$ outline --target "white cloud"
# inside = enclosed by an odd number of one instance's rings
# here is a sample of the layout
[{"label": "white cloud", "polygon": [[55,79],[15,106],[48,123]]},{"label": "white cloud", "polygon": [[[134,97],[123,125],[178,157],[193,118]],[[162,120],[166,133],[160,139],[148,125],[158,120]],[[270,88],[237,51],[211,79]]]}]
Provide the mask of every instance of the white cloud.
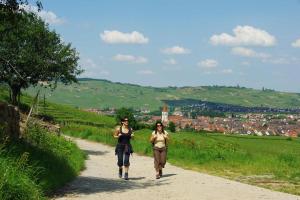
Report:
[{"label": "white cloud", "polygon": [[267,58],[271,57],[271,55],[264,53],[259,53],[251,49],[242,47],[234,47],[233,49],[232,47],[231,53],[235,55],[246,57],[250,57],[263,58]]},{"label": "white cloud", "polygon": [[109,76],[110,74],[110,72],[102,68],[102,67],[95,63],[95,61],[89,58],[87,58],[83,60],[80,60],[80,64],[85,71],[79,76],[82,77],[99,78],[99,77],[104,76]]},{"label": "white cloud", "polygon": [[147,63],[148,61],[148,59],[144,57],[137,57],[132,55],[128,55],[118,54],[117,55],[113,57],[113,60],[121,62],[127,62],[140,64]]},{"label": "white cloud", "polygon": [[259,29],[251,26],[238,26],[232,30],[234,35],[230,35],[226,33],[223,33],[219,35],[214,35],[210,38],[210,42],[214,45],[230,45],[234,46],[241,45],[265,46],[274,46],[276,43],[276,38],[264,30]]},{"label": "white cloud", "polygon": [[204,74],[209,75],[215,74],[215,72],[209,71],[204,71]]},{"label": "white cloud", "polygon": [[101,69],[100,74],[106,76],[110,75],[110,72],[106,70],[102,70]]},{"label": "white cloud", "polygon": [[267,59],[263,59],[262,62],[267,63],[269,63],[279,65],[299,65],[300,63],[300,58],[292,56],[286,55],[279,56],[281,55],[268,58]]},{"label": "white cloud", "polygon": [[100,70],[96,71],[85,71],[82,75],[81,73],[80,77],[97,78],[98,78],[110,76],[110,72],[106,70]]},{"label": "white cloud", "polygon": [[148,61],[148,59],[144,57],[136,57],[135,63],[140,63],[141,64],[149,62]]},{"label": "white cloud", "polygon": [[169,66],[164,66],[163,65],[162,70],[167,71],[180,71],[182,68],[180,66],[176,65],[167,65]]},{"label": "white cloud", "polygon": [[103,41],[110,44],[145,44],[149,42],[149,39],[147,38],[142,34],[136,31],[134,31],[130,33],[123,33],[119,31],[115,30],[112,31],[106,30],[102,33],[100,33],[100,36]]},{"label": "white cloud", "polygon": [[207,60],[203,60],[197,63],[197,65],[203,68],[209,69],[214,68],[218,66],[218,61],[217,61],[213,59],[205,59]]},{"label": "white cloud", "polygon": [[291,61],[287,58],[282,57],[280,58],[281,57],[277,58],[265,59],[262,61],[265,63],[269,63],[278,65],[283,64],[291,64]]},{"label": "white cloud", "polygon": [[25,9],[24,10],[28,12],[32,12],[36,14],[40,17],[47,23],[51,25],[60,25],[65,23],[65,20],[61,18],[58,17],[54,12],[50,11],[41,10],[39,13],[38,8],[37,6],[28,5],[24,5],[21,7]]},{"label": "white cloud", "polygon": [[174,46],[172,47],[163,49],[162,52],[166,54],[189,54],[190,52],[190,50],[179,46]]},{"label": "white cloud", "polygon": [[88,58],[84,60],[83,63],[84,67],[92,68],[96,68],[97,66],[93,60],[89,58]]},{"label": "white cloud", "polygon": [[151,75],[155,73],[151,70],[141,70],[136,72],[138,73],[136,74],[145,75]]},{"label": "white cloud", "polygon": [[[234,47],[236,48],[232,48],[231,52],[232,54],[241,56],[246,57],[258,58],[264,63],[268,63],[277,65],[290,64],[299,64],[299,59],[289,56],[283,56],[279,55],[277,56],[273,56],[269,54],[257,52],[251,49],[247,48],[239,47]],[[249,65],[248,61],[247,63],[243,62],[242,65]]]},{"label": "white cloud", "polygon": [[177,61],[175,59],[171,58],[172,59],[164,60],[165,65],[166,64],[171,65],[176,65],[177,63]]},{"label": "white cloud", "polygon": [[224,74],[229,74],[233,73],[233,70],[231,69],[225,69],[220,72]]},{"label": "white cloud", "polygon": [[298,40],[294,41],[291,45],[296,48],[299,48],[300,46],[300,39],[296,39]]},{"label": "white cloud", "polygon": [[249,66],[250,64],[251,63],[247,61],[243,61],[241,64],[245,66]]}]

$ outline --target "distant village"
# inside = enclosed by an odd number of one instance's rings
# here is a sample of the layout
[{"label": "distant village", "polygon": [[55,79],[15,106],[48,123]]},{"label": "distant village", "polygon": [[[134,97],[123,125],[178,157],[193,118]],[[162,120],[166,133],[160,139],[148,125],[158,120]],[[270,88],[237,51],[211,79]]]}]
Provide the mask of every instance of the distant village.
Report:
[{"label": "distant village", "polygon": [[[170,122],[174,122],[177,131],[184,130],[215,132],[226,134],[255,135],[258,136],[277,136],[300,137],[300,113],[287,114],[279,113],[272,114],[268,113],[241,113],[224,115],[224,117],[219,117],[197,116],[192,118],[181,111],[179,107],[170,113],[167,104],[162,109],[161,115],[151,115],[149,110],[145,110],[139,111],[139,114],[135,116],[142,122],[149,125],[154,123],[157,121],[162,121],[167,127]],[[114,109],[108,110],[88,109],[85,111],[94,112],[99,114],[112,115],[116,114]]]}]

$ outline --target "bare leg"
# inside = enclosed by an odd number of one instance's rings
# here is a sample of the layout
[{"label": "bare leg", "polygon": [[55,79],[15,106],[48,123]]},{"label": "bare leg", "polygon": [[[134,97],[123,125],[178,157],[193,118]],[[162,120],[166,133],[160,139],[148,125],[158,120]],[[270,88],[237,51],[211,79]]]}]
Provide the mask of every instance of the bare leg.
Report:
[{"label": "bare leg", "polygon": [[126,173],[128,173],[129,169],[129,166],[124,166],[125,172]]}]

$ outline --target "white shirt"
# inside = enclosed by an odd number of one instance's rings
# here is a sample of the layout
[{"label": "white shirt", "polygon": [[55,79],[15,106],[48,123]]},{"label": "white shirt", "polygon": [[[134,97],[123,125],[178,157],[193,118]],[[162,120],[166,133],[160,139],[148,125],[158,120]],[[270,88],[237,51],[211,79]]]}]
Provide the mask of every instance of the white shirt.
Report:
[{"label": "white shirt", "polygon": [[154,130],[152,133],[152,136],[156,136],[155,135],[158,137],[154,140],[154,147],[161,148],[166,147],[166,145],[164,135],[167,136],[168,136],[168,132],[166,131],[164,131],[164,134],[159,132],[160,131],[157,131],[156,135]]}]

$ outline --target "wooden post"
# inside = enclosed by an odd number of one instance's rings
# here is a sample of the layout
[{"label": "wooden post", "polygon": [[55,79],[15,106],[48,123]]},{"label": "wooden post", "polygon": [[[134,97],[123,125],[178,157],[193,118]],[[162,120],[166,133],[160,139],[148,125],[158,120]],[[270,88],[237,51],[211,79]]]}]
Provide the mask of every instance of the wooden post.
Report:
[{"label": "wooden post", "polygon": [[35,106],[36,105],[40,90],[39,89],[33,101],[32,105],[30,109],[30,111],[27,117],[24,125],[24,129],[28,128],[27,127],[27,124],[33,110],[33,109]]}]

